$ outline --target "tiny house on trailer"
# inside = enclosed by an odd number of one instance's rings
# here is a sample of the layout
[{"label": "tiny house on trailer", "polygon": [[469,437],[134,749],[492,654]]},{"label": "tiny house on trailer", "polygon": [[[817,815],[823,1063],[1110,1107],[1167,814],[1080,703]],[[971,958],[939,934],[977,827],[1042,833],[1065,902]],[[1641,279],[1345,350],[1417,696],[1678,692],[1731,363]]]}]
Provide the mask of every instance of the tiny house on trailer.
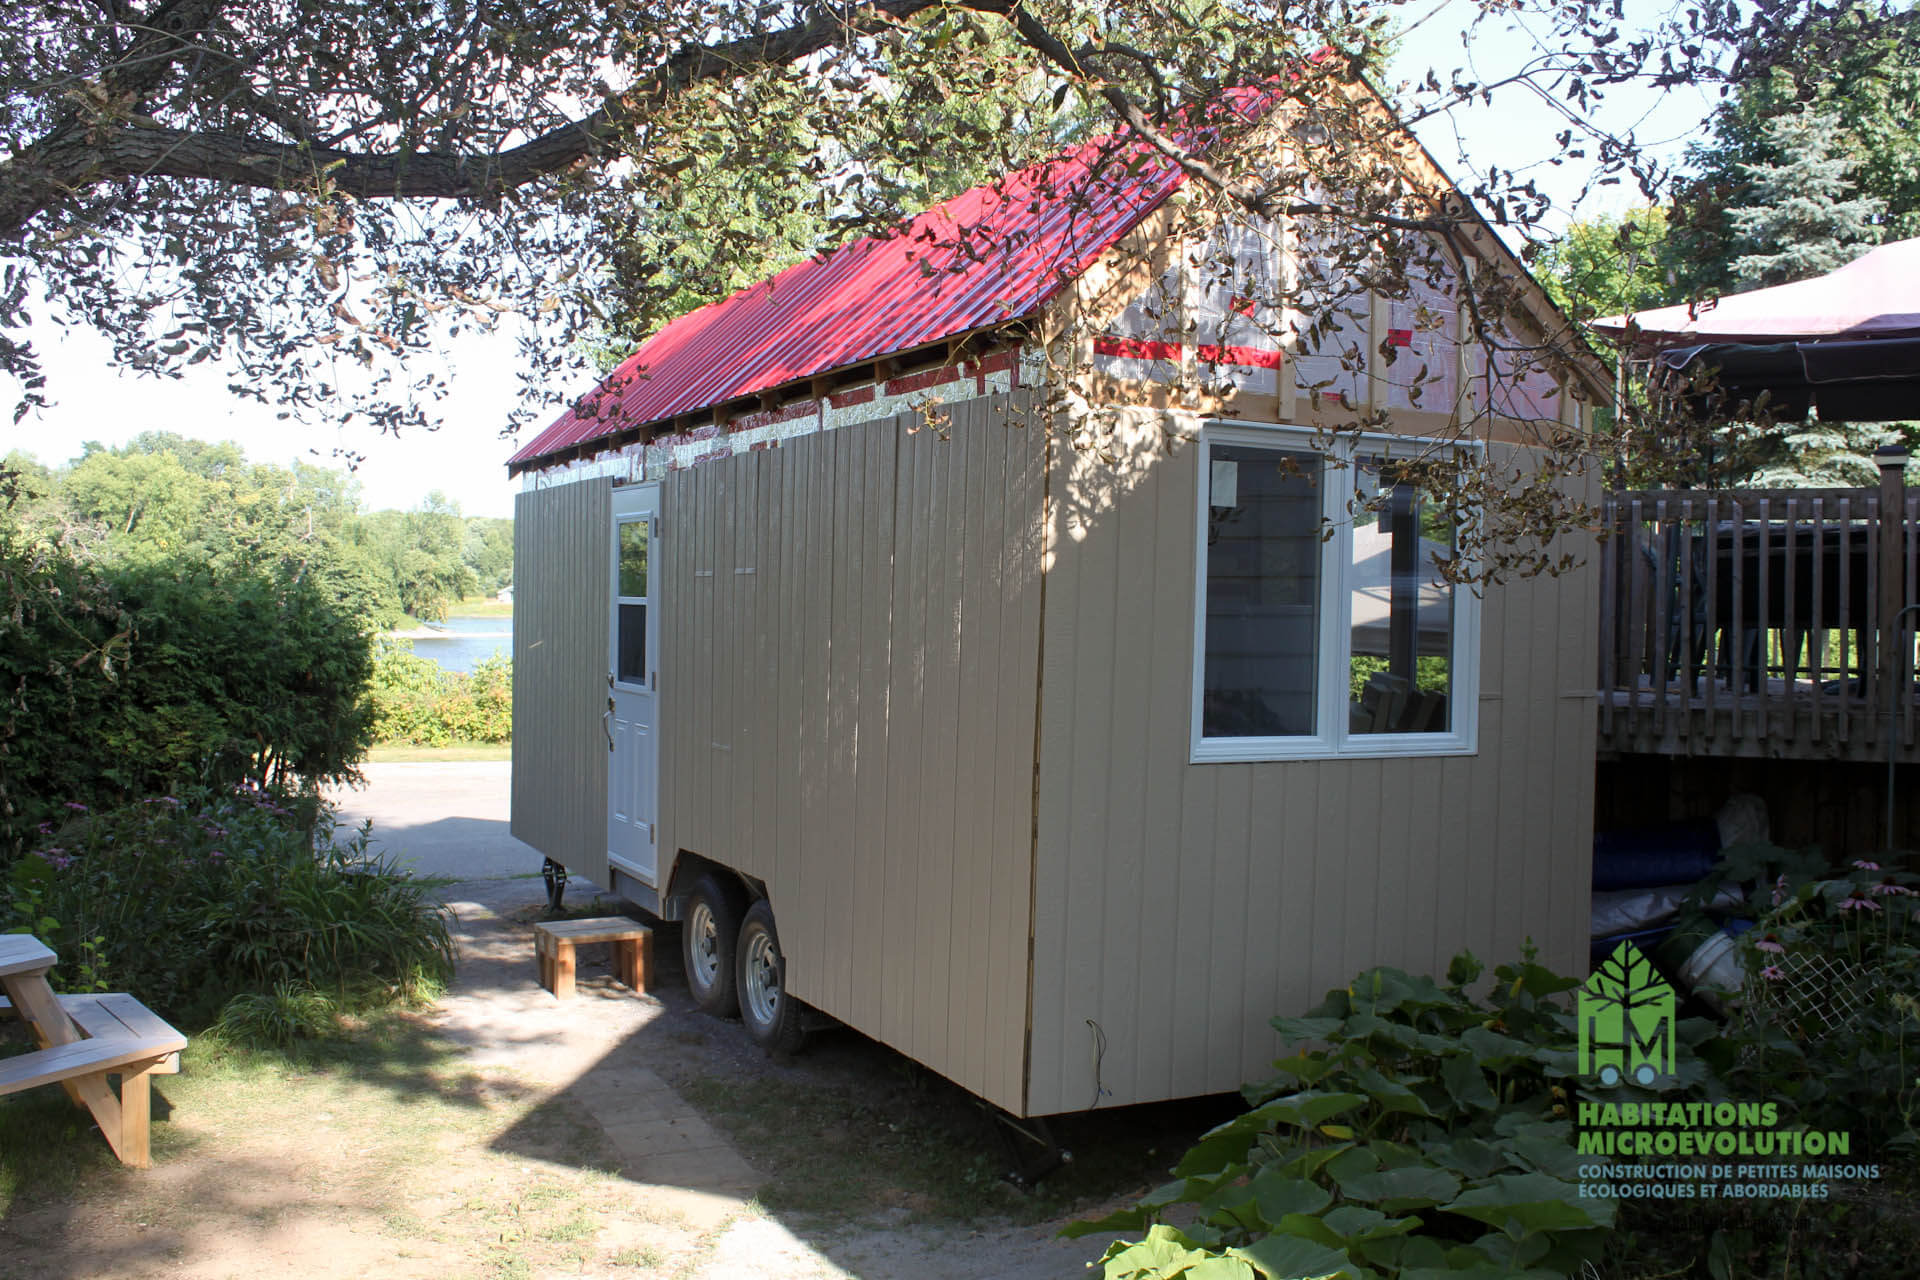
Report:
[{"label": "tiny house on trailer", "polygon": [[[857,242],[666,325],[591,396],[517,452],[513,833],[575,875],[680,922],[694,995],[774,1046],[797,1035],[799,1001],[886,1043],[1018,1117],[1226,1091],[1267,1068],[1278,1047],[1268,1018],[1301,1010],[1369,964],[1437,973],[1459,949],[1504,959],[1532,938],[1548,963],[1573,970],[1588,946],[1596,605],[1580,577],[1538,577],[1477,592],[1441,583],[1430,562],[1453,534],[1396,462],[1486,403],[1490,360],[1443,283],[1407,298],[1371,298],[1316,347],[1254,318],[1233,275],[1270,280],[1314,246],[1295,229],[1224,219],[1208,235],[1232,269],[1202,274],[1172,240],[1183,175],[1152,163],[1106,171],[1094,143],[924,213],[899,236]],[[1115,408],[1098,448],[1079,448],[1040,411],[1062,393],[1061,344],[1075,344],[1079,397]],[[1581,394],[1538,373],[1514,379],[1512,413],[1580,425]],[[1566,324],[1484,228],[1472,268],[1510,273],[1542,330]],[[1336,402],[1390,411],[1391,433],[1315,435]],[[1168,392],[1199,360],[1214,366],[1207,399]],[[1520,434],[1496,431],[1477,446],[1525,467]],[[986,231],[991,254],[956,249],[962,231]]]}]

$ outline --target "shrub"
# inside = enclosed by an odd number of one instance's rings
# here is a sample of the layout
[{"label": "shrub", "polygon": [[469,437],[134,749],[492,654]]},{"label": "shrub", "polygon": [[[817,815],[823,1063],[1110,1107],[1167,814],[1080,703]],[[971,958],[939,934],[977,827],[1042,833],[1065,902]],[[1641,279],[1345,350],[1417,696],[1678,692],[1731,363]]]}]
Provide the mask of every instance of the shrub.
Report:
[{"label": "shrub", "polygon": [[95,988],[127,990],[176,1021],[202,1026],[236,993],[275,991],[288,983],[330,992],[359,1004],[410,997],[451,972],[452,946],[443,909],[398,867],[367,855],[365,831],[346,847],[315,849],[281,796],[246,785],[230,791],[167,796],[95,814],[73,803],[69,820],[10,870],[9,896],[0,927],[34,932],[63,956],[53,976],[69,986],[82,977]]},{"label": "shrub", "polygon": [[117,678],[128,660],[132,624],[102,578],[60,548],[23,538],[6,519],[0,518],[0,693],[0,867],[25,844],[39,823],[60,818],[63,800],[96,801],[110,786],[102,772],[107,759],[98,733],[119,693]]},{"label": "shrub", "polygon": [[511,741],[512,717],[512,677],[510,660],[497,654],[479,663],[471,673],[452,672],[413,652],[410,641],[382,641],[374,662],[368,695],[375,740],[441,747],[456,742],[503,743]]},{"label": "shrub", "polygon": [[1920,877],[1862,860],[1834,870],[1820,853],[1755,844],[1737,847],[1691,898],[1705,903],[1727,879],[1751,886],[1742,914],[1756,923],[1738,938],[1746,979],[1743,990],[1729,999],[1730,1022],[1722,1035],[1702,1049],[1723,1081],[1741,1097],[1777,1101],[1810,1126],[1850,1130],[1868,1151],[1920,1152],[1920,1005]]},{"label": "shrub", "polygon": [[192,786],[223,787],[246,779],[258,786],[314,792],[321,783],[349,778],[370,740],[369,716],[361,697],[371,666],[371,639],[327,590],[290,566],[211,569],[203,565],[142,562],[99,571],[56,544],[26,541],[0,519],[0,678],[6,682],[0,714],[0,865],[28,845],[40,823],[59,820],[68,801],[99,808]]},{"label": "shrub", "polygon": [[[1174,1169],[1176,1180],[1151,1193],[1133,1209],[1068,1229],[1071,1235],[1101,1230],[1146,1231],[1145,1239],[1115,1243],[1104,1260],[1108,1278],[1204,1274],[1228,1277],[1482,1275],[1539,1279],[1563,1276],[1602,1253],[1615,1212],[1612,1201],[1579,1196],[1567,1081],[1577,1069],[1572,1015],[1558,998],[1577,984],[1530,962],[1500,968],[1486,1004],[1467,995],[1481,967],[1463,955],[1449,969],[1447,986],[1387,968],[1366,971],[1304,1018],[1275,1018],[1272,1024],[1291,1045],[1317,1044],[1276,1062],[1277,1075],[1243,1090],[1253,1110],[1205,1134]],[[1178,1229],[1159,1220],[1176,1207],[1193,1220]]]},{"label": "shrub", "polygon": [[252,992],[234,996],[223,1009],[215,1026],[219,1034],[229,1041],[256,1047],[269,1046],[287,1049],[298,1039],[320,1037],[337,1026],[340,1010],[337,1000],[300,983],[280,982],[269,992]]},{"label": "shrub", "polygon": [[130,796],[161,793],[184,780],[220,788],[246,779],[259,787],[311,786],[349,777],[372,737],[361,694],[371,673],[372,642],[361,626],[306,577],[283,580],[279,572],[148,566],[117,571],[113,586],[132,618],[134,639],[118,716],[106,730],[106,745],[122,763],[123,781]]}]

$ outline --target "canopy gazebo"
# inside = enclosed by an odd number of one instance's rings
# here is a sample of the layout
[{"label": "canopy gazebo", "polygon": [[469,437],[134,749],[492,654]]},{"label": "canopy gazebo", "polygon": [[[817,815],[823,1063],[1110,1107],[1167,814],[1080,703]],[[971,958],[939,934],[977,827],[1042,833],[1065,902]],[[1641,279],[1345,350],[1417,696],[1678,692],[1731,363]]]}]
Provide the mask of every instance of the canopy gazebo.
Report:
[{"label": "canopy gazebo", "polygon": [[1593,321],[1592,329],[1620,344],[1627,357],[1651,360],[1658,370],[1684,375],[1713,369],[1718,404],[1751,403],[1767,392],[1774,420],[1803,417],[1810,407],[1829,420],[1880,421],[1920,417],[1920,238],[1881,245],[1833,272],[1808,280]]}]

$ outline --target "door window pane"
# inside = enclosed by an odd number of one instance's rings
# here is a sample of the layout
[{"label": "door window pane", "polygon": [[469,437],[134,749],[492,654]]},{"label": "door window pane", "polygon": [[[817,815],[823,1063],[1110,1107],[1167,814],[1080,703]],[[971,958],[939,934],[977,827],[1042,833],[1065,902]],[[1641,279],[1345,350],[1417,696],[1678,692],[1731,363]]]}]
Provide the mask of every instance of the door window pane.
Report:
[{"label": "door window pane", "polygon": [[618,524],[619,596],[629,598],[645,598],[648,594],[648,522],[644,520],[632,520]]},{"label": "door window pane", "polygon": [[1450,560],[1454,551],[1453,527],[1444,510],[1427,500],[1403,468],[1381,458],[1356,459],[1356,488],[1351,561],[1348,572],[1350,611],[1350,682],[1349,731],[1356,734],[1443,733],[1452,729],[1454,593],[1436,568],[1436,557]]},{"label": "door window pane", "polygon": [[617,647],[617,680],[624,684],[645,684],[647,679],[646,652],[646,621],[647,605],[623,603],[618,606]]},{"label": "door window pane", "polygon": [[1314,734],[1321,542],[1320,461],[1310,452],[1225,444],[1209,448],[1202,713],[1202,737],[1268,737]]}]

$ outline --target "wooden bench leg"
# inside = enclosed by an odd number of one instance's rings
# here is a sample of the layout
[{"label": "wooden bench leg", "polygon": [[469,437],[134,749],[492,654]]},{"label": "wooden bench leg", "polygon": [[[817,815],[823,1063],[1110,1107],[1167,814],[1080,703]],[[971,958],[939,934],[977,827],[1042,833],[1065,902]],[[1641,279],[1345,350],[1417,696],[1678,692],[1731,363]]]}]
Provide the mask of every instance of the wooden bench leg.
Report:
[{"label": "wooden bench leg", "polygon": [[617,940],[612,944],[614,978],[634,991],[643,993],[648,989],[651,965],[651,932],[636,939]]},{"label": "wooden bench leg", "polygon": [[150,1167],[151,1069],[146,1067],[128,1070],[123,1074],[119,1103],[119,1141],[113,1144],[122,1162],[130,1167],[144,1169]]},{"label": "wooden bench leg", "polygon": [[[16,1013],[26,1020],[40,1049],[73,1042],[80,1038],[80,1032],[60,1007],[56,998],[43,977],[30,980],[11,980],[5,985]],[[63,1090],[76,1107],[86,1108],[91,1106],[92,1100],[79,1081],[69,1079],[60,1081]]]},{"label": "wooden bench leg", "polygon": [[554,972],[554,982],[550,988],[557,999],[572,999],[575,994],[575,946],[570,940],[558,939],[554,942],[555,952],[550,961]]}]

